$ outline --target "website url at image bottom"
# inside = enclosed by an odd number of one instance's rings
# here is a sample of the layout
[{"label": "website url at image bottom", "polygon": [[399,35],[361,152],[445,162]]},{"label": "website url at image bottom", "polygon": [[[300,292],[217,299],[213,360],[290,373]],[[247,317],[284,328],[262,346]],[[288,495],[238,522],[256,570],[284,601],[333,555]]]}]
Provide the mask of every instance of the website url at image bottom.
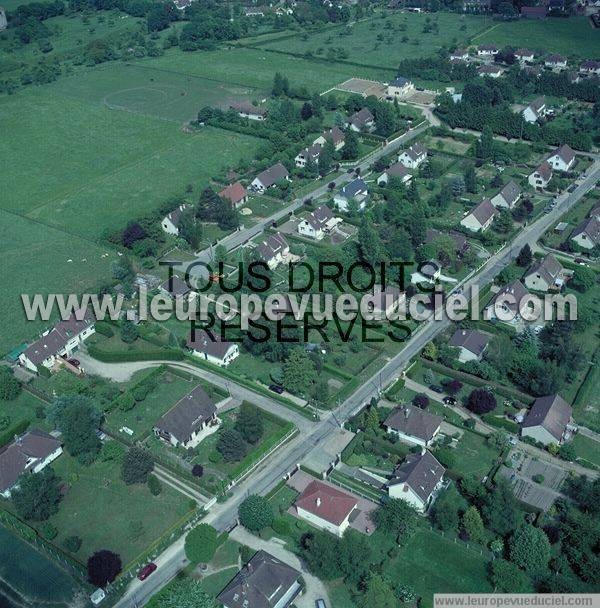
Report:
[{"label": "website url at image bottom", "polygon": [[600,594],[434,594],[434,608],[441,608],[451,607],[460,608],[503,607],[513,606],[518,607],[524,606],[564,607],[579,607],[600,608]]}]

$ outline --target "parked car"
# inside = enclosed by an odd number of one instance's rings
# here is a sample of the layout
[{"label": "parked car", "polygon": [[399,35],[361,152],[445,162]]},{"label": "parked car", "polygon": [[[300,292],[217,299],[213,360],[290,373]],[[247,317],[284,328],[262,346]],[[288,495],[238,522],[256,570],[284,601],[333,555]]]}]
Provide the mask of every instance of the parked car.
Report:
[{"label": "parked car", "polygon": [[315,608],[326,608],[326,604],[324,600],[322,599],[317,599],[315,602]]},{"label": "parked car", "polygon": [[444,389],[440,386],[432,384],[428,388],[433,391],[440,394],[444,392]]},{"label": "parked car", "polygon": [[447,396],[443,398],[443,403],[447,405],[453,406],[457,404],[457,400],[455,397]]},{"label": "parked car", "polygon": [[80,361],[77,359],[71,358],[73,359],[68,359],[68,362],[75,367],[79,367],[80,365]]},{"label": "parked car", "polygon": [[268,389],[278,394],[282,394],[284,391],[284,387],[280,386],[282,385],[274,384],[270,384],[272,385],[269,385]]},{"label": "parked car", "polygon": [[150,562],[141,569],[138,573],[137,578],[141,581],[143,581],[151,575],[158,567],[155,563],[151,562]]}]

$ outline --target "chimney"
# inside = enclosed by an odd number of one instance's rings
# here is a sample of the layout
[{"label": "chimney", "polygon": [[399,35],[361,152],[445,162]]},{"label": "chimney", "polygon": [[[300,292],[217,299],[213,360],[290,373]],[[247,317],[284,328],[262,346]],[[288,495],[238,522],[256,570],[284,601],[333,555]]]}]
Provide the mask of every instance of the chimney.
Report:
[{"label": "chimney", "polygon": [[462,336],[465,336],[466,334],[466,330],[463,329],[461,333]]},{"label": "chimney", "polygon": [[321,498],[319,497],[317,497],[316,502],[317,507],[320,507],[321,505]]},{"label": "chimney", "polygon": [[404,410],[404,414],[405,418],[408,418],[410,413],[408,408],[406,407]]}]

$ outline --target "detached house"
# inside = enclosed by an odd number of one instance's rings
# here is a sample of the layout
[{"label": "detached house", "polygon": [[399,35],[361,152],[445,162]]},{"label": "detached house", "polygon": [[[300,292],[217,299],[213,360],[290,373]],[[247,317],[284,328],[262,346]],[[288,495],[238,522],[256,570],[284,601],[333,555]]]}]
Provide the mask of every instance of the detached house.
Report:
[{"label": "detached house", "polygon": [[545,66],[551,69],[556,70],[566,69],[567,65],[567,60],[564,56],[557,54],[552,54],[547,57],[544,62]]},{"label": "detached house", "polygon": [[286,168],[283,164],[279,162],[259,174],[251,183],[251,189],[259,194],[263,194],[269,188],[284,180],[291,181],[288,170]]},{"label": "detached house", "polygon": [[439,416],[431,414],[421,409],[411,405],[403,405],[396,408],[385,421],[383,424],[388,433],[392,434],[407,442],[424,446],[430,446],[440,429],[443,418]]},{"label": "detached house", "polygon": [[585,220],[575,228],[570,238],[583,248],[589,250],[600,245],[600,221],[598,217],[594,216]]},{"label": "detached house", "polygon": [[459,349],[459,354],[458,359],[461,363],[465,363],[469,361],[481,361],[483,355],[490,341],[490,336],[476,330],[458,329],[455,332],[449,342],[449,346],[454,347]]},{"label": "detached house", "polygon": [[399,307],[405,303],[406,298],[405,293],[396,286],[387,284],[383,290],[380,284],[373,285],[373,292],[367,304],[367,310],[377,318],[382,319],[389,319],[391,315],[395,313]]},{"label": "detached house", "polygon": [[504,286],[498,293],[492,304],[485,310],[489,318],[495,318],[509,324],[515,325],[521,322],[521,308],[522,302],[526,297],[530,295],[528,291],[518,279]]},{"label": "detached house", "polygon": [[303,236],[317,240],[321,240],[326,234],[331,232],[342,219],[334,217],[330,208],[324,205],[322,205],[309,214],[298,223],[297,228],[299,234]]},{"label": "detached house", "polygon": [[560,290],[564,283],[563,267],[551,253],[541,260],[533,264],[524,276],[524,283],[527,288],[538,291],[547,292],[550,290]]},{"label": "detached house", "polygon": [[469,230],[475,232],[479,231],[483,232],[491,226],[495,217],[499,212],[494,206],[488,198],[484,198],[476,207],[461,220],[460,224]]},{"label": "detached house", "polygon": [[478,68],[478,75],[481,77],[487,77],[496,79],[502,76],[504,70],[500,66],[496,65],[485,65]]},{"label": "detached house", "polygon": [[403,99],[407,97],[415,88],[413,83],[409,80],[401,76],[397,76],[396,78],[387,85],[387,96],[392,99]]},{"label": "detached house", "polygon": [[555,444],[560,445],[570,438],[570,431],[574,430],[575,426],[572,419],[572,408],[559,394],[537,398],[521,425],[521,436],[530,437],[544,445]]},{"label": "detached house", "polygon": [[220,421],[216,414],[217,409],[214,403],[201,386],[198,386],[180,400],[158,420],[154,428],[155,436],[176,447],[180,446],[187,449],[194,448],[204,439],[218,429]]},{"label": "detached house", "polygon": [[477,55],[480,57],[489,58],[493,57],[499,53],[498,48],[494,45],[480,45],[477,50]]},{"label": "detached house", "polygon": [[525,121],[529,123],[534,123],[545,116],[547,112],[547,109],[544,97],[539,97],[533,101],[522,111],[522,115]]},{"label": "detached house", "polygon": [[575,152],[566,144],[564,144],[555,150],[546,158],[546,162],[555,170],[564,172],[569,171],[575,162]]},{"label": "detached house", "polygon": [[258,243],[257,250],[261,259],[267,263],[268,267],[272,270],[276,268],[280,263],[285,262],[289,255],[290,251],[289,245],[283,235],[279,231],[277,233],[270,235],[259,244]]},{"label": "detached house", "polygon": [[420,512],[426,512],[443,486],[443,477],[446,470],[428,450],[420,454],[409,454],[404,461],[395,469],[392,477],[387,483],[388,495],[392,498],[398,498],[404,500]]},{"label": "detached house", "polygon": [[356,132],[363,132],[372,130],[374,126],[374,117],[368,108],[363,108],[351,116],[348,120],[346,124],[350,129]]},{"label": "detached house", "polygon": [[600,75],[600,62],[593,60],[586,60],[580,65],[579,72],[584,75],[591,76],[596,75]]},{"label": "detached house", "polygon": [[496,207],[506,208],[510,209],[514,208],[517,203],[520,199],[522,195],[521,189],[515,182],[511,180],[501,190],[498,194],[491,199],[491,203]]},{"label": "detached house", "polygon": [[522,48],[515,51],[514,55],[517,60],[522,63],[525,62],[533,62],[535,57],[534,52],[528,49]]},{"label": "detached house", "polygon": [[450,61],[467,61],[469,58],[469,54],[467,49],[457,49],[451,53],[449,59],[450,57]]},{"label": "detached house", "polygon": [[230,107],[238,113],[240,117],[246,118],[252,120],[261,121],[265,120],[268,112],[266,108],[262,107],[256,106],[248,102],[232,103]]},{"label": "detached house", "polygon": [[377,181],[378,185],[386,185],[391,177],[398,178],[403,184],[408,184],[412,178],[412,177],[407,168],[400,162],[398,162],[393,164],[380,175]]},{"label": "detached house", "polygon": [[[67,321],[60,321],[50,330],[44,333],[41,338],[27,347],[19,356],[19,364],[34,372],[38,372],[41,366],[51,369],[59,358],[70,358],[80,345],[95,332],[94,318],[87,310],[83,312],[79,310],[72,314]],[[76,317],[83,317],[79,321]]]},{"label": "detached house", "polygon": [[161,226],[164,232],[177,236],[179,235],[179,222],[183,213],[188,208],[186,204],[182,204],[174,210],[169,213],[164,217],[162,221]]},{"label": "detached house", "polygon": [[178,298],[190,301],[194,299],[198,294],[190,288],[188,284],[177,276],[175,274],[169,283],[169,279],[165,280],[158,288],[160,292],[174,300]]},{"label": "detached house", "polygon": [[204,329],[192,331],[189,336],[186,343],[187,347],[191,350],[193,355],[212,363],[221,366],[227,366],[239,356],[239,348],[237,344],[227,341],[221,339],[217,331],[210,333]]},{"label": "detached house", "polygon": [[32,429],[21,435],[14,438],[11,442],[0,448],[0,495],[5,498],[10,498],[12,492],[18,485],[19,478],[26,473],[38,473],[62,454],[62,446],[59,440],[40,430]]},{"label": "detached house", "polygon": [[547,15],[547,6],[522,6],[520,10],[520,17],[527,19],[545,19]]},{"label": "detached house", "polygon": [[322,149],[322,146],[318,144],[314,144],[302,150],[301,150],[295,158],[295,165],[300,168],[304,168],[311,161],[314,165],[318,165],[320,153]]},{"label": "detached house", "polygon": [[543,161],[528,177],[528,181],[531,186],[538,190],[542,190],[545,189],[552,178],[552,168],[547,161]]},{"label": "detached house", "polygon": [[338,209],[344,212],[348,211],[350,201],[354,200],[357,204],[359,210],[364,210],[368,201],[369,195],[367,185],[362,178],[357,178],[344,186],[336,193],[333,200]]},{"label": "detached house", "polygon": [[404,167],[411,169],[417,169],[427,158],[427,150],[421,143],[415,143],[399,155],[398,160]]},{"label": "detached house", "polygon": [[243,185],[239,182],[235,182],[222,190],[218,194],[220,198],[227,200],[230,202],[233,208],[237,208],[247,203],[248,201],[248,194]]},{"label": "detached house", "polygon": [[288,608],[297,597],[302,594],[302,587],[300,583],[301,573],[263,550],[259,550],[242,568],[220,593],[217,597],[217,602],[225,608]]},{"label": "detached house", "polygon": [[326,141],[331,141],[336,152],[344,148],[345,142],[345,134],[339,127],[335,126],[330,129],[323,132],[318,138],[314,140],[313,144],[323,146],[328,142]]}]

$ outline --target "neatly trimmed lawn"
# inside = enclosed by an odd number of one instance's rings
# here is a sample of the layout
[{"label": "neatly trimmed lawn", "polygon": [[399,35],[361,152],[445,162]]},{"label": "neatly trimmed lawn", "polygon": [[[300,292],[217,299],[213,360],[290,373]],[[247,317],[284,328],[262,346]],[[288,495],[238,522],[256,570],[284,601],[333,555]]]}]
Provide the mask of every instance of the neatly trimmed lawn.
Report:
[{"label": "neatly trimmed lawn", "polygon": [[471,431],[465,430],[454,452],[455,458],[455,463],[452,469],[462,476],[474,475],[479,478],[483,478],[490,471],[499,455],[499,451],[489,445],[485,438]]},{"label": "neatly trimmed lawn", "polygon": [[7,416],[9,419],[9,425],[12,426],[23,420],[29,420],[31,428],[39,428],[43,430],[48,430],[45,419],[40,419],[36,417],[36,410],[40,407],[44,408],[48,404],[23,389],[16,399],[8,401],[0,400],[0,416]]},{"label": "neatly trimmed lawn", "polygon": [[219,546],[211,562],[211,566],[216,569],[223,568],[228,566],[237,565],[238,561],[241,544],[233,540],[228,539],[223,544]]},{"label": "neatly trimmed lawn", "polygon": [[216,597],[236,574],[237,574],[238,570],[237,566],[221,571],[203,578],[202,581],[202,586],[206,593],[214,597]]},{"label": "neatly trimmed lawn", "polygon": [[584,466],[590,466],[590,464],[596,467],[600,467],[600,443],[579,433],[573,438],[572,442],[579,461]]}]

